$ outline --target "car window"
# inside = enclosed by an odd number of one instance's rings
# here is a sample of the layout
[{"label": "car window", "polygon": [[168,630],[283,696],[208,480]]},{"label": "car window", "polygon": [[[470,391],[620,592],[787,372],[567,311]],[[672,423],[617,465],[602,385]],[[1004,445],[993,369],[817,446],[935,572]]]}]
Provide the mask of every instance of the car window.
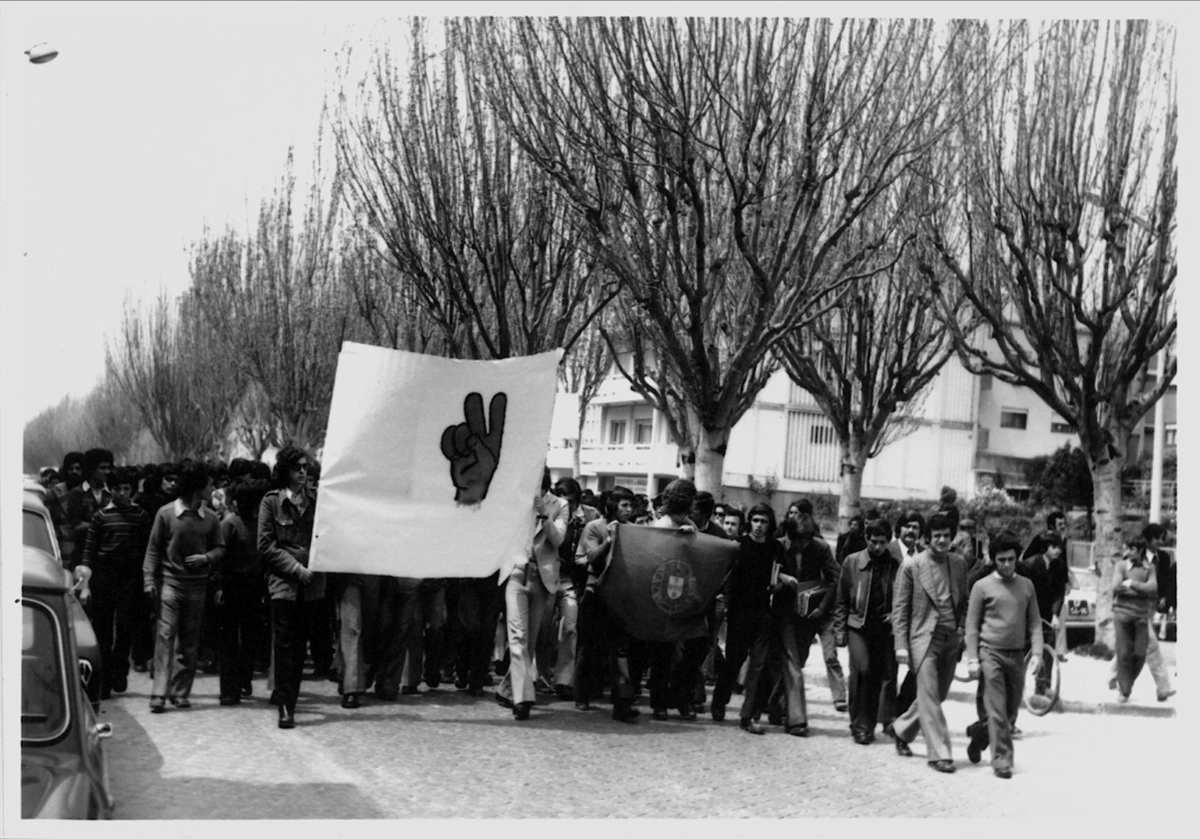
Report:
[{"label": "car window", "polygon": [[23,510],[23,545],[40,549],[54,558],[55,552],[52,532],[48,520],[36,511]]},{"label": "car window", "polygon": [[63,641],[57,619],[47,607],[33,600],[23,600],[21,729],[23,741],[43,741],[56,739],[65,729],[68,722],[67,686],[64,659]]}]

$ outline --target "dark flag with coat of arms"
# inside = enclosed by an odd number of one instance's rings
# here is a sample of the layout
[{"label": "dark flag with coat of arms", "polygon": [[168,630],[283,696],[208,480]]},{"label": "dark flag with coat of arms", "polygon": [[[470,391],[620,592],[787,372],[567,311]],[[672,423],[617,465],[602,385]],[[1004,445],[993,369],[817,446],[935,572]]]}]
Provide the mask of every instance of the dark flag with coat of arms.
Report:
[{"label": "dark flag with coat of arms", "polygon": [[634,638],[652,642],[670,642],[702,636],[706,633],[705,614],[708,605],[717,594],[737,554],[739,542],[691,532],[687,534],[676,529],[622,524],[618,526],[613,542],[609,562],[596,590],[612,618]]}]

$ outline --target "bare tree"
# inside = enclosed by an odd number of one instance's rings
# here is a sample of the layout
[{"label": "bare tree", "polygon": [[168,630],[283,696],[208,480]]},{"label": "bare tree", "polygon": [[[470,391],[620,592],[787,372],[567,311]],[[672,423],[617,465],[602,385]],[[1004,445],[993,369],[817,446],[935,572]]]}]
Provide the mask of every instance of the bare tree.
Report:
[{"label": "bare tree", "polygon": [[350,300],[340,282],[337,209],[340,201],[339,180],[335,173],[330,183],[321,167],[321,146],[318,142],[313,174],[304,205],[297,208],[293,152],[289,150],[285,172],[272,197],[261,204],[255,236],[244,240],[231,230],[218,237],[207,234],[193,246],[191,265],[194,293],[214,327],[231,342],[235,366],[242,370],[246,381],[258,382],[267,400],[281,442],[310,447],[319,446],[324,437],[338,352],[350,319]]},{"label": "bare tree", "polygon": [[581,446],[587,407],[595,396],[601,384],[612,369],[613,357],[600,329],[600,321],[596,321],[582,334],[565,357],[559,369],[559,380],[563,391],[578,395],[578,407],[579,413],[574,454],[574,473],[577,477],[581,473]]},{"label": "bare tree", "polygon": [[244,392],[233,413],[232,428],[238,442],[250,452],[254,460],[261,460],[268,447],[281,445],[276,420],[271,410],[270,402],[261,384],[249,379]]},{"label": "bare tree", "polygon": [[488,85],[489,98],[515,140],[570,198],[599,261],[624,287],[615,314],[623,329],[620,350],[632,350],[632,362],[619,367],[634,389],[663,412],[675,440],[685,449],[685,469],[702,488],[718,488],[729,434],[777,367],[771,348],[838,302],[848,285],[881,269],[873,253],[897,234],[885,224],[847,246],[846,235],[915,163],[948,121],[950,80],[936,50],[940,39],[955,40],[957,28],[942,32],[929,21],[626,19],[456,21],[457,44]]},{"label": "bare tree", "polygon": [[956,318],[965,334],[972,330],[972,312],[962,294],[939,313],[929,284],[918,270],[918,261],[911,253],[901,257],[880,274],[858,282],[834,306],[821,313],[808,328],[788,334],[775,350],[790,377],[813,397],[831,423],[841,448],[841,490],[838,513],[840,531],[848,530],[849,519],[860,512],[863,471],[868,460],[916,428],[925,397],[934,380],[954,352],[953,332],[943,324],[946,317]]},{"label": "bare tree", "polygon": [[[1120,476],[1128,438],[1148,409],[1165,393],[1176,375],[1177,361],[1172,356],[1160,381],[1148,382],[1147,365],[1175,336],[1177,88],[1173,27],[1144,21],[1074,21],[1043,24],[1034,37],[1027,23],[1013,24],[1012,69],[1006,84],[996,84],[944,152],[942,169],[960,176],[947,183],[956,200],[930,225],[941,260],[989,327],[988,340],[956,330],[958,352],[971,370],[1031,389],[1076,430],[1092,471],[1097,524],[1096,557],[1100,572],[1098,639],[1112,645],[1111,568],[1123,548]],[[986,51],[992,34],[981,25],[976,32],[975,48]],[[955,60],[969,66],[977,50],[964,48]]]},{"label": "bare tree", "polygon": [[360,84],[361,111],[351,114],[344,96],[336,125],[340,161],[346,174],[347,207],[373,236],[365,240],[379,243],[393,270],[372,275],[386,285],[356,285],[360,311],[384,310],[379,294],[407,308],[414,303],[441,333],[446,353],[460,357],[501,359],[561,347],[568,350],[594,315],[615,292],[592,294],[594,263],[583,249],[581,232],[572,226],[569,202],[517,146],[505,125],[497,120],[482,96],[475,59],[452,44],[437,63],[427,50],[425,24],[417,19],[412,26],[412,55],[406,78],[386,51],[374,55],[372,76]]},{"label": "bare tree", "polygon": [[84,399],[82,405],[82,426],[90,440],[97,441],[92,445],[101,445],[111,450],[118,463],[127,461],[144,427],[136,406],[110,376],[106,375]]},{"label": "bare tree", "polygon": [[126,300],[120,336],[106,348],[106,373],[135,406],[154,439],[166,456],[177,459],[187,456],[210,456],[217,453],[228,424],[230,410],[235,398],[228,379],[220,374],[209,356],[219,342],[216,335],[206,328],[194,304],[190,302],[171,301],[163,292],[147,310]]}]

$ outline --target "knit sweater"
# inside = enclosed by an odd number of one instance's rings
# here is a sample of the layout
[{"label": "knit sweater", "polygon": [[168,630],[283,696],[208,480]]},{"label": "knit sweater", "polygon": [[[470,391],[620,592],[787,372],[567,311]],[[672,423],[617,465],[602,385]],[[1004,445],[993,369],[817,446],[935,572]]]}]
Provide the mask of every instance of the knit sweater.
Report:
[{"label": "knit sweater", "polygon": [[997,572],[980,579],[971,589],[966,622],[966,643],[969,660],[978,660],[980,643],[994,649],[1023,650],[1027,642],[1031,642],[1035,657],[1040,657],[1043,645],[1040,616],[1033,584],[1027,578],[1017,575],[1004,579]]},{"label": "knit sweater", "polygon": [[111,503],[92,517],[83,553],[82,564],[94,570],[107,571],[124,575],[130,573],[136,575],[143,561],[150,528],[150,516],[146,511],[133,504],[120,508]]},{"label": "knit sweater", "polygon": [[[158,577],[186,583],[202,583],[212,576],[216,585],[220,586],[220,562],[224,554],[224,541],[216,514],[202,506],[196,511],[187,510],[182,501],[177,500],[160,508],[155,515],[143,565],[144,586],[156,585]],[[185,557],[205,553],[207,562],[185,565]]]}]

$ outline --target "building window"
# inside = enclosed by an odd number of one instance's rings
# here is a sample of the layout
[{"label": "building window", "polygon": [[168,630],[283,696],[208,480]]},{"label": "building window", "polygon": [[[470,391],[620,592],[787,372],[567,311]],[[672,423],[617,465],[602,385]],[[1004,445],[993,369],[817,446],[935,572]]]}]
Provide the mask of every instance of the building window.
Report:
[{"label": "building window", "polygon": [[1000,427],[1005,428],[1023,430],[1027,429],[1027,411],[1022,411],[1006,409],[1001,411],[1000,423]]},{"label": "building window", "polygon": [[1070,424],[1063,422],[1052,422],[1050,429],[1052,433],[1072,433],[1073,430]]},{"label": "building window", "polygon": [[622,420],[610,421],[610,428],[609,443],[615,445],[624,445],[626,437],[626,421]]},{"label": "building window", "polygon": [[634,443],[637,445],[648,445],[652,443],[653,424],[651,420],[636,420],[634,424]]},{"label": "building window", "polygon": [[980,389],[983,391],[992,390],[993,376],[989,373],[985,373],[980,376]]},{"label": "building window", "polygon": [[1176,427],[1165,428],[1164,441],[1164,446],[1176,446]]},{"label": "building window", "polygon": [[810,430],[810,443],[816,445],[831,445],[836,443],[836,436],[833,428],[828,426],[813,425]]},{"label": "building window", "polygon": [[979,428],[977,432],[977,450],[982,451],[987,451],[990,443],[990,429],[986,428]]}]

